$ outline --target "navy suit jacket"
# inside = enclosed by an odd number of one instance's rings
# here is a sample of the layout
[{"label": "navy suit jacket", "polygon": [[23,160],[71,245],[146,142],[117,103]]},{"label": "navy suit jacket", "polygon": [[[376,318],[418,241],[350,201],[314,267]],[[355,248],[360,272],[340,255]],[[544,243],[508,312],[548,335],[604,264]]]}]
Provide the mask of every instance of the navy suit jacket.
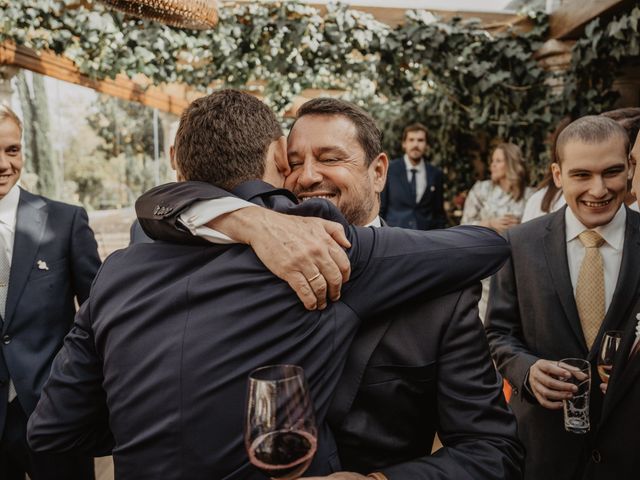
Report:
[{"label": "navy suit jacket", "polygon": [[425,162],[427,181],[427,186],[423,195],[417,203],[413,195],[407,175],[405,163],[402,157],[390,162],[386,184],[381,196],[381,203],[380,214],[390,226],[424,230],[442,228],[447,226],[447,219],[443,204],[443,175],[440,169]]},{"label": "navy suit jacket", "polygon": [[[349,350],[346,363],[329,410],[328,419],[335,437],[343,470],[365,473],[382,470],[389,478],[480,480],[485,479],[520,479],[524,452],[517,438],[515,419],[503,400],[501,380],[493,367],[483,329],[477,314],[479,291],[475,286],[441,296],[426,296],[401,306],[378,312],[363,321]],[[163,222],[148,218],[142,222],[157,236],[178,242],[202,240],[180,232],[173,206],[180,210],[195,199],[204,199],[213,187],[203,184],[198,188],[183,184],[172,184],[140,197],[139,213],[157,211]],[[436,430],[445,446],[437,455],[429,455]],[[234,192],[246,199],[248,192]]]},{"label": "navy suit jacket", "polygon": [[[306,311],[286,283],[271,275],[247,246],[177,245],[160,242],[136,245],[110,256],[98,275],[90,299],[83,308],[55,363],[41,400],[29,423],[29,441],[34,449],[63,451],[77,447],[97,451],[109,446],[107,421],[113,434],[116,474],[121,478],[264,478],[249,467],[241,435],[246,381],[249,370],[261,365],[286,362],[302,365],[307,374],[319,424],[324,433],[325,417],[350,344],[360,319],[381,308],[394,306],[420,295],[439,294],[493,272],[509,253],[503,239],[486,229],[469,227],[438,232],[420,232],[389,229],[344,227],[353,246],[348,252],[352,265],[351,281],[343,287],[342,298],[323,311]],[[297,209],[283,191],[270,192],[262,182],[251,182],[243,196],[256,202],[302,214],[314,213],[345,223],[332,205],[323,201],[308,201]],[[339,468],[332,439],[325,435],[310,474],[325,474]],[[165,197],[162,203],[140,213],[141,222],[179,211],[180,205]]]},{"label": "navy suit jacket", "polygon": [[2,329],[2,341],[0,348],[0,435],[4,427],[7,405],[9,377],[13,380],[19,401],[27,416],[33,412],[54,357],[62,345],[63,339],[71,327],[76,310],[75,301],[82,303],[88,298],[91,284],[100,264],[95,238],[89,226],[86,211],[82,208],[50,200],[20,189],[14,244],[4,322],[0,325]]}]

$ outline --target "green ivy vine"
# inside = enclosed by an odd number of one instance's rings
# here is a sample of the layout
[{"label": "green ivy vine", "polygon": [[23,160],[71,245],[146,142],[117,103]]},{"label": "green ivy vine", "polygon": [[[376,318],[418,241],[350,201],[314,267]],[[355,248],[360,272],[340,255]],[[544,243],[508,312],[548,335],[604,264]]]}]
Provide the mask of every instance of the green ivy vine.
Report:
[{"label": "green ivy vine", "polygon": [[[548,17],[542,13],[528,13],[533,29],[524,33],[511,30],[495,34],[488,33],[478,22],[455,18],[444,23],[426,11],[408,11],[404,24],[394,28],[376,21],[372,16],[340,5],[330,5],[323,16],[314,7],[294,2],[254,2],[221,7],[219,27],[210,31],[188,31],[135,19],[107,9],[97,0],[0,0],[0,41],[10,40],[38,51],[48,49],[72,59],[82,73],[97,79],[112,78],[122,71],[131,77],[141,72],[155,84],[181,82],[206,93],[220,87],[235,87],[258,91],[280,115],[290,107],[294,97],[307,88],[344,90],[344,97],[362,105],[376,117],[385,134],[385,147],[392,157],[400,153],[400,131],[408,122],[421,121],[429,127],[432,161],[446,170],[449,197],[468,188],[476,178],[476,168],[485,158],[494,139],[512,140],[522,146],[534,173],[542,171],[547,163],[546,140],[560,118],[598,112],[611,108],[616,98],[612,83],[625,57],[638,56],[640,7],[635,7],[602,26],[597,19],[586,27],[584,37],[575,44],[570,69],[560,76],[542,69],[533,56],[548,36]],[[548,86],[559,81],[565,85],[561,96]]]}]

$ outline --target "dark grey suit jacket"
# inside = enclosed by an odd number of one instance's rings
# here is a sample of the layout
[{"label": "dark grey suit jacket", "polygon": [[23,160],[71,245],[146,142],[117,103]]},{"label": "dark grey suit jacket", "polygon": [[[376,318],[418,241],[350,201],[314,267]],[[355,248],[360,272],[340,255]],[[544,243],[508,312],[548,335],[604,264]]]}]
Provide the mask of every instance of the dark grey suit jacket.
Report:
[{"label": "dark grey suit jacket", "polygon": [[[484,229],[458,229],[447,232],[425,232],[347,227],[352,265],[352,279],[343,289],[341,300],[321,312],[306,312],[286,283],[272,276],[246,246],[181,246],[159,242],[136,245],[111,256],[98,274],[91,295],[56,361],[41,400],[30,421],[29,441],[35,449],[60,451],[72,448],[102,450],[108,445],[107,420],[113,434],[116,474],[123,478],[230,478],[263,478],[249,469],[242,439],[242,427],[246,379],[250,370],[264,364],[293,363],[305,367],[321,428],[350,343],[360,319],[385,306],[394,306],[423,294],[435,293],[496,269],[508,253],[504,240]],[[310,473],[323,474],[339,468],[331,437],[321,437],[316,466]],[[302,204],[300,214],[318,213],[335,220],[342,220],[333,206],[320,200]],[[277,192],[270,192],[258,181],[256,190],[271,204],[294,206]],[[152,211],[165,214],[178,206],[170,200]],[[451,249],[452,243],[468,247]]]},{"label": "dark grey suit jacket", "polygon": [[623,339],[615,363],[614,370],[610,379],[608,391],[604,399],[601,417],[596,430],[584,480],[631,479],[640,477],[640,417],[638,410],[640,403],[640,353],[629,359],[636,334],[637,316],[640,312],[640,301],[637,300],[626,316],[628,320],[623,333]]},{"label": "dark grey suit jacket", "polygon": [[[530,367],[539,359],[558,360],[571,357],[588,359],[594,364],[593,378],[597,379],[595,361],[603,331],[622,328],[628,317],[628,311],[638,295],[640,284],[640,236],[639,231],[640,215],[628,209],[623,257],[616,289],[599,334],[589,352],[587,348],[580,324],[568,267],[564,222],[565,209],[511,228],[506,235],[512,246],[512,257],[493,279],[487,317],[486,329],[492,353],[498,369],[514,388],[511,405],[518,420],[518,432],[527,452],[524,478],[534,480],[549,478],[560,480],[580,478],[590,454],[591,434],[580,435],[564,432],[563,410],[551,411],[540,406],[524,385]],[[593,381],[590,413],[593,430],[599,422],[602,398],[597,381]]]},{"label": "dark grey suit jacket", "polygon": [[82,304],[88,297],[91,283],[100,265],[95,238],[88,224],[87,214],[84,209],[44,198],[20,189],[13,253],[4,322],[0,325],[2,329],[2,341],[0,348],[0,434],[3,430],[7,405],[9,377],[13,380],[20,404],[28,417],[36,405],[54,357],[62,345],[63,339],[71,327],[75,313],[75,300]]}]

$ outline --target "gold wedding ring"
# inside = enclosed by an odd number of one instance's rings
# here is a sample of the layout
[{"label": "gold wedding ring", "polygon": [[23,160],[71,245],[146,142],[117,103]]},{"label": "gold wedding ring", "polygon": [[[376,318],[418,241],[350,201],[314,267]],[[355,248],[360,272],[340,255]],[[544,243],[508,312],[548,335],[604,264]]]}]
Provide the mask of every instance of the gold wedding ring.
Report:
[{"label": "gold wedding ring", "polygon": [[310,283],[315,280],[321,276],[321,273],[319,272],[311,278],[306,280],[309,282]]}]

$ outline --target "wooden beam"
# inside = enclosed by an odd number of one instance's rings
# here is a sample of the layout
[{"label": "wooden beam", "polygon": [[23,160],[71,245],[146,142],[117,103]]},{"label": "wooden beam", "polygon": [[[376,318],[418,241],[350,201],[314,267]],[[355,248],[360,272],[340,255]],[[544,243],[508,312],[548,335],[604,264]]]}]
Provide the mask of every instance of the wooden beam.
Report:
[{"label": "wooden beam", "polygon": [[[425,9],[447,21],[454,17],[460,17],[464,19],[476,18],[480,20],[483,26],[488,29],[497,28],[518,23],[521,17],[512,13],[486,12],[452,11],[443,10]],[[348,8],[355,10],[371,14],[375,19],[392,27],[403,24],[405,20],[405,14],[408,9],[404,8],[378,7],[358,5],[353,5]],[[317,3],[308,3],[308,5],[319,10],[321,15],[325,15],[327,11],[327,4]],[[253,2],[256,0],[234,0],[236,1],[224,4],[229,5]]]},{"label": "wooden beam", "polygon": [[126,100],[137,102],[159,110],[176,115],[180,115],[193,99],[203,94],[190,90],[183,86],[172,86],[173,94],[166,94],[161,87],[150,86],[145,89],[145,78],[139,77],[135,81],[121,74],[114,79],[96,80],[80,73],[73,61],[49,52],[43,52],[39,54],[32,50],[9,42],[0,44],[0,64],[12,65],[68,82],[90,88],[103,93]]},{"label": "wooden beam", "polygon": [[549,20],[550,34],[550,38],[557,39],[576,39],[582,35],[584,28],[589,22],[598,17],[605,16],[610,16],[630,8],[635,4],[634,0],[565,0],[560,8],[552,13]]}]

